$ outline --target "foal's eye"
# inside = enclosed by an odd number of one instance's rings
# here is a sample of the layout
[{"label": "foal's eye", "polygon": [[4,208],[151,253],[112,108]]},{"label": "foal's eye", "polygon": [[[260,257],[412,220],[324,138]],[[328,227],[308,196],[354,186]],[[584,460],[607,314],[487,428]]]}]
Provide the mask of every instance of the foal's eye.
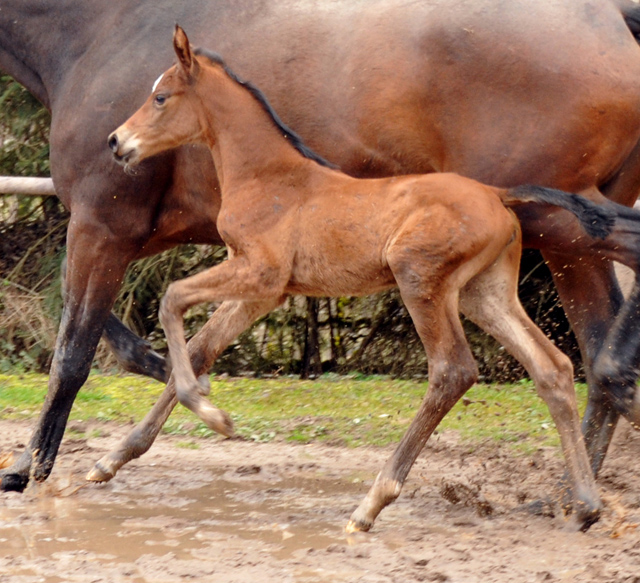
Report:
[{"label": "foal's eye", "polygon": [[163,106],[166,101],[166,96],[161,94],[159,94],[155,96],[154,101],[155,104],[161,106],[162,104]]}]

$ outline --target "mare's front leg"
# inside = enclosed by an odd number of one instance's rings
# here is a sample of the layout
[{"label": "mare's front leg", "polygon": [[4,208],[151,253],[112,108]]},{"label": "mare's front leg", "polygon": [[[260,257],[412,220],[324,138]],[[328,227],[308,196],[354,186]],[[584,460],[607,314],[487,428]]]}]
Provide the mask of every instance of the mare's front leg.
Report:
[{"label": "mare's front leg", "polygon": [[640,368],[640,281],[637,277],[631,294],[618,313],[596,356],[592,369],[593,387],[590,385],[587,405],[583,420],[583,430],[590,454],[593,471],[597,475],[603,463],[620,415],[624,416],[634,428],[640,429],[640,391],[636,385]]},{"label": "mare's front leg", "polygon": [[[205,375],[219,356],[233,340],[259,318],[278,306],[283,298],[262,302],[227,301],[220,305],[206,324],[189,342],[187,346],[191,364],[196,375]],[[125,439],[112,451],[99,460],[87,476],[88,481],[104,482],[113,478],[118,470],[125,464],[148,451],[177,402],[174,381],[172,377],[161,396],[152,409]],[[217,430],[226,435],[232,434],[232,422],[221,410],[218,419],[222,419],[222,424]]]},{"label": "mare's front leg", "polygon": [[[183,316],[186,310],[192,306],[206,302],[237,300],[272,306],[278,305],[283,299],[284,283],[280,281],[278,267],[270,265],[259,257],[254,257],[254,264],[244,256],[240,258],[234,258],[198,274],[173,283],[169,287],[161,303],[160,312],[160,320],[165,332],[173,367],[173,376],[177,397],[180,403],[192,411],[210,428],[220,432],[221,425],[226,423],[226,418],[221,418],[221,411],[212,405],[200,392],[190,360],[184,333]],[[221,330],[222,337],[226,337],[227,331]]]},{"label": "mare's front leg", "polygon": [[[159,354],[154,351],[149,343],[132,332],[112,313],[110,313],[104,326],[103,337],[121,367],[128,372],[148,376],[164,383],[168,382],[170,370],[168,362]],[[67,259],[65,255],[61,268],[62,295],[65,296],[66,267]]]},{"label": "mare's front leg", "polygon": [[96,348],[128,263],[135,254],[137,248],[112,238],[112,231],[97,221],[89,223],[84,221],[82,216],[72,213],[67,240],[68,265],[63,312],[49,378],[48,393],[35,430],[27,448],[14,465],[0,472],[1,489],[23,491],[31,476],[38,481],[44,481],[51,472],[64,432],[69,414],[77,393],[87,378]]}]

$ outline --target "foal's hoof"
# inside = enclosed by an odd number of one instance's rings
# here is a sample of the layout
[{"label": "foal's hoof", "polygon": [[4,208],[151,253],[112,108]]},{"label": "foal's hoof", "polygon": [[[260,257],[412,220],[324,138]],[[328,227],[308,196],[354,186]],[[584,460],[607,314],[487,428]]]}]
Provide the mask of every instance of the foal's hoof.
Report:
[{"label": "foal's hoof", "polygon": [[87,474],[85,479],[90,482],[103,483],[110,481],[115,475],[116,471],[109,469],[108,456],[105,456],[97,462],[91,470]]},{"label": "foal's hoof", "polygon": [[232,437],[234,434],[233,422],[230,416],[224,411],[209,404],[201,406],[199,413],[200,418],[210,429],[227,437]]},{"label": "foal's hoof", "polygon": [[368,532],[372,527],[374,523],[366,521],[361,521],[350,519],[348,523],[345,527],[345,532],[348,534],[352,534],[358,532]]},{"label": "foal's hoof", "polygon": [[350,534],[357,532],[368,532],[373,527],[375,516],[371,518],[371,511],[367,512],[367,500],[365,499],[362,503],[352,514],[348,523],[345,528],[346,533]]}]

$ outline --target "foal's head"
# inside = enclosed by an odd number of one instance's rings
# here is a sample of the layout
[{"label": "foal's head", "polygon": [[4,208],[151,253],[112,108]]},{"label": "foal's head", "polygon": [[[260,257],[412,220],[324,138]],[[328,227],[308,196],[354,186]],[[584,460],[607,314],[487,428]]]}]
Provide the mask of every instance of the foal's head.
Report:
[{"label": "foal's head", "polygon": [[[178,63],[161,75],[154,85],[150,97],[134,115],[108,137],[108,143],[116,160],[126,167],[134,166],[152,155],[189,143],[213,143],[216,138],[209,122],[213,116],[223,116],[222,112],[237,105],[239,87],[259,105],[266,120],[278,131],[273,134],[287,140],[299,154],[324,166],[335,168],[335,166],[308,148],[294,131],[282,122],[261,91],[249,82],[242,80],[227,66],[218,54],[202,49],[192,50],[183,28],[176,26],[173,41]],[[235,87],[236,94],[222,91],[223,87],[228,89]],[[210,100],[218,96],[213,108]]]},{"label": "foal's head", "polygon": [[184,30],[176,25],[173,40],[174,49],[177,56],[177,63],[160,76],[153,86],[151,94],[139,110],[108,137],[108,144],[118,162],[126,166],[132,166],[151,156],[187,143],[199,143],[203,141],[202,105],[197,93],[197,80],[203,66],[192,50]]}]

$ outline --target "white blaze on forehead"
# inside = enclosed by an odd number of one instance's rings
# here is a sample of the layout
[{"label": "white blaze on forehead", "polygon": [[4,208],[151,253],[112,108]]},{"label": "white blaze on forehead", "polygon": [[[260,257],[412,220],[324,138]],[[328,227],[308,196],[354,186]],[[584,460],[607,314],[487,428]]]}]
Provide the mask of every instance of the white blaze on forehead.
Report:
[{"label": "white blaze on forehead", "polygon": [[162,73],[154,83],[152,89],[152,93],[154,92],[161,81],[164,75],[164,73]]}]

